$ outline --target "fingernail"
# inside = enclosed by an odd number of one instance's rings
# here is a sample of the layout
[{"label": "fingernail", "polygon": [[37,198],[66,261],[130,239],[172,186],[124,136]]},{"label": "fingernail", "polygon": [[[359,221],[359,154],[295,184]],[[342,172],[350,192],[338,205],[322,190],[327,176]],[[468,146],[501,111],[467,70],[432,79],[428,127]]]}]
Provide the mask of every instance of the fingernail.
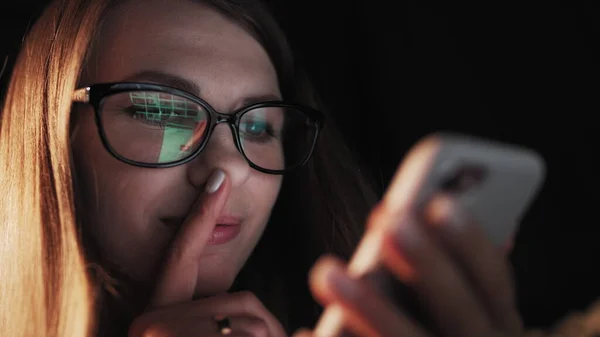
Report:
[{"label": "fingernail", "polygon": [[422,233],[416,220],[411,216],[407,216],[404,220],[400,222],[396,233],[396,237],[397,241],[401,248],[406,249],[413,249],[421,243],[422,239]]},{"label": "fingernail", "polygon": [[215,193],[221,186],[222,185],[224,181],[226,176],[225,172],[219,169],[216,169],[212,174],[208,180],[205,186],[205,192],[209,194]]}]

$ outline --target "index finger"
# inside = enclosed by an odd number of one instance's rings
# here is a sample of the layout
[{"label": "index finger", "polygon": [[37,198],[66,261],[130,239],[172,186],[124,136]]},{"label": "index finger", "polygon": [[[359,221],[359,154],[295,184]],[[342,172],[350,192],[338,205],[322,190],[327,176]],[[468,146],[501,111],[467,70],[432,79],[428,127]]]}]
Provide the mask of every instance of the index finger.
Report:
[{"label": "index finger", "polygon": [[198,271],[198,260],[216,225],[216,222],[222,211],[230,191],[230,185],[225,173],[220,170],[215,170],[207,182],[205,190],[191,210],[169,247],[162,269],[159,274],[149,306],[153,308],[170,305],[192,300],[196,286]]}]

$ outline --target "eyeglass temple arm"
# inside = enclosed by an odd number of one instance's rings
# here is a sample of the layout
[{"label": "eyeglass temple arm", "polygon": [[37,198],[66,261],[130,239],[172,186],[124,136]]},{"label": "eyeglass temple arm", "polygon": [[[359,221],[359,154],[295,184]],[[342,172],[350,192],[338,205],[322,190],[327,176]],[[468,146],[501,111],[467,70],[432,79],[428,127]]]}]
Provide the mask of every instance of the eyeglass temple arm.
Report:
[{"label": "eyeglass temple arm", "polygon": [[84,88],[76,89],[73,93],[72,98],[73,102],[84,103],[89,103],[90,99],[90,87],[86,87]]}]

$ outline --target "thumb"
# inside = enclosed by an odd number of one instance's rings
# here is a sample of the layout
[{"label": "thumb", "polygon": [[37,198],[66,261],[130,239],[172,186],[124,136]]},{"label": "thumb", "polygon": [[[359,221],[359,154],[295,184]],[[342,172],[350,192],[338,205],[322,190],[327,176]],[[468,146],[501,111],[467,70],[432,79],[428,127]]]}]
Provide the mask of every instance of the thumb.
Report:
[{"label": "thumb", "polygon": [[198,258],[209,240],[216,225],[216,222],[222,211],[228,196],[230,188],[229,182],[224,171],[217,169],[212,174],[206,184],[204,192],[192,208],[168,249],[164,260],[164,264],[158,276],[154,292],[149,304],[151,309],[192,300],[196,286],[198,271]]}]

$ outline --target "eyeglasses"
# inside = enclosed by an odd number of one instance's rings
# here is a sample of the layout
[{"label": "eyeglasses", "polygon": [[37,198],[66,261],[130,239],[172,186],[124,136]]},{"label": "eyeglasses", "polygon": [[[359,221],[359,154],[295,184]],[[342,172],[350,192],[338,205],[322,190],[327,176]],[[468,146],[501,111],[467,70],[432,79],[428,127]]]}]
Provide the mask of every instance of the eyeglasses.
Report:
[{"label": "eyeglasses", "polygon": [[252,168],[268,174],[283,174],[304,165],[311,157],[325,118],[322,113],[309,107],[277,101],[263,102],[244,107],[230,114],[218,112],[202,99],[183,91],[171,87],[146,83],[105,83],[78,89],[73,94],[73,102],[88,103],[94,107],[96,121],[103,144],[112,155],[123,162],[140,167],[159,168],[173,167],[191,161],[201,153],[215,128],[219,123],[227,123],[231,129],[236,147]]}]

